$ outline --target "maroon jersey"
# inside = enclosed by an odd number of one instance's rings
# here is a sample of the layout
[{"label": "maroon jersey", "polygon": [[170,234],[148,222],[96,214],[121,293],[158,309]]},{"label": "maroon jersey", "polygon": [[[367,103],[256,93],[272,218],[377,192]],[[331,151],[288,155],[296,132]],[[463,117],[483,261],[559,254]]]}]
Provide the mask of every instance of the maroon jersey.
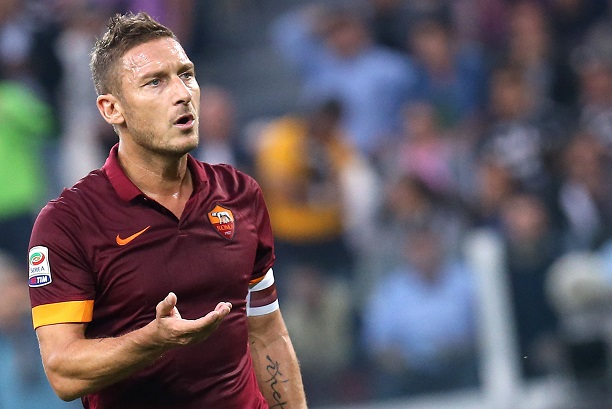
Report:
[{"label": "maroon jersey", "polygon": [[196,319],[213,310],[219,301],[230,301],[234,307],[215,332],[202,343],[170,350],[150,366],[128,378],[83,399],[84,406],[91,409],[150,408],[234,408],[239,409],[268,407],[258,388],[249,353],[246,301],[249,284],[260,280],[273,265],[273,241],[269,219],[259,186],[252,178],[226,165],[207,165],[189,156],[188,165],[195,188],[180,219],[158,203],[144,195],[127,177],[120,167],[115,146],[102,169],[94,171],[45,207],[37,218],[30,241],[30,294],[34,326],[71,322],[87,322],[86,336],[90,338],[118,336],[144,326],[155,319],[155,306],[171,291],[178,295],[177,307],[184,319]]}]

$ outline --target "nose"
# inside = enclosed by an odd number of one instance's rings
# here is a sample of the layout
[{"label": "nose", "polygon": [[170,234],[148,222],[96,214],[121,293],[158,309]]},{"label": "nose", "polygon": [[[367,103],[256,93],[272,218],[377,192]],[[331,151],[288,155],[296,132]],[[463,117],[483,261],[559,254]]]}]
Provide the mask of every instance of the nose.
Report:
[{"label": "nose", "polygon": [[192,101],[192,92],[188,85],[184,83],[180,77],[177,76],[173,78],[173,83],[174,103],[175,105],[186,104]]}]

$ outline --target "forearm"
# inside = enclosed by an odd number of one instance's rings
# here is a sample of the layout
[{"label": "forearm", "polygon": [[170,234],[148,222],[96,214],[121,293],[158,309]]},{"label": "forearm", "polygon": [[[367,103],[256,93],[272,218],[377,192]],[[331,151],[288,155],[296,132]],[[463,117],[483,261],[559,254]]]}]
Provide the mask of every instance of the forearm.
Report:
[{"label": "forearm", "polygon": [[[84,338],[68,340],[62,348],[54,348],[52,353],[43,354],[45,370],[48,378],[53,388],[60,398],[69,401],[99,390],[120,380],[125,378],[134,372],[147,366],[160,357],[164,350],[161,344],[155,344],[149,334],[151,330],[150,325],[119,337],[111,338],[89,339]],[[45,345],[41,342],[41,350],[45,351]],[[38,329],[45,331],[45,327]]]},{"label": "forearm", "polygon": [[182,319],[176,305],[177,299],[175,293],[170,293],[156,306],[156,319],[145,326],[124,335],[112,338],[88,339],[84,336],[86,324],[57,324],[38,327],[37,332],[42,358],[47,376],[54,390],[61,399],[72,400],[87,394],[94,392],[125,378],[134,372],[149,365],[160,357],[162,353],[172,348],[194,344],[207,338],[230,312],[231,304],[224,302],[218,303],[214,310],[204,316],[194,320]]},{"label": "forearm", "polygon": [[288,334],[284,328],[278,332],[272,338],[260,337],[256,335],[251,335],[251,352],[255,372],[259,386],[271,409],[303,409],[307,407],[305,395],[298,361]]}]

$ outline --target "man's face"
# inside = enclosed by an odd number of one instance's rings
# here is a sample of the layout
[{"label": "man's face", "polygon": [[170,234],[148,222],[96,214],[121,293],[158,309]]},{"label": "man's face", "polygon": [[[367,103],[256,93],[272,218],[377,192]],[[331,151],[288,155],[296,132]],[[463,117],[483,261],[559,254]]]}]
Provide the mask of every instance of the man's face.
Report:
[{"label": "man's face", "polygon": [[145,149],[157,153],[181,156],[198,146],[198,121],[200,90],[195,77],[194,66],[179,43],[171,38],[160,38],[137,46],[127,51],[120,61],[118,71],[121,81],[121,94],[118,98],[123,111],[124,123],[120,124],[122,138],[131,138],[132,142]]}]

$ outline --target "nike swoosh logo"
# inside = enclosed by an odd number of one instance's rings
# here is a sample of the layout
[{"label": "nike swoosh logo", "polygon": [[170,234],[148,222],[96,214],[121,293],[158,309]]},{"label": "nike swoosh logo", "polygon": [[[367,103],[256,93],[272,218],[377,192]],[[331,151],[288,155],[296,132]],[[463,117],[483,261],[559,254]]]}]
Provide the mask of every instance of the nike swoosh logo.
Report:
[{"label": "nike swoosh logo", "polygon": [[146,227],[140,231],[129,236],[125,238],[121,238],[118,234],[116,238],[116,243],[121,246],[123,246],[129,243],[136,238],[142,234],[151,227],[149,226]]}]

